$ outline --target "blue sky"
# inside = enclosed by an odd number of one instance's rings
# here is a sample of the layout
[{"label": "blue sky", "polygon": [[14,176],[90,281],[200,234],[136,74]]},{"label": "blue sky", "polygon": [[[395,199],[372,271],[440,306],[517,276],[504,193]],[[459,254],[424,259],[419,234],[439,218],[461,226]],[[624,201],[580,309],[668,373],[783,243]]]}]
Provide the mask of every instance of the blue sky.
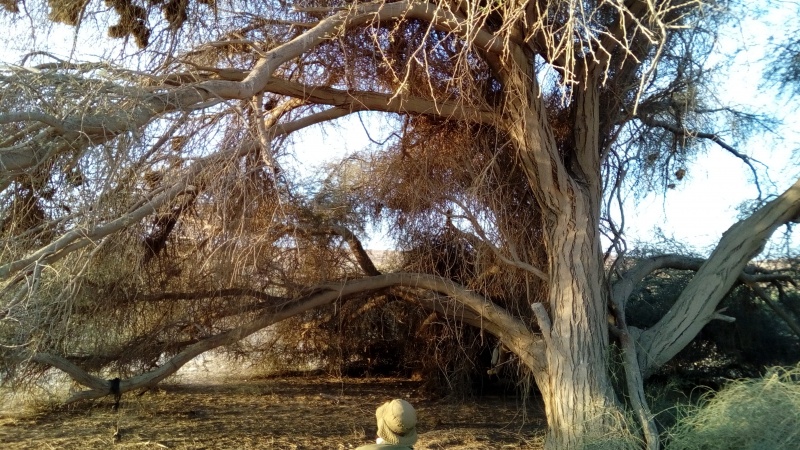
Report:
[{"label": "blue sky", "polygon": [[[759,182],[765,195],[782,193],[800,177],[800,125],[797,106],[800,102],[779,95],[776,89],[765,87],[762,77],[770,36],[781,40],[788,21],[796,20],[796,14],[785,9],[773,9],[761,18],[743,18],[738,27],[729,30],[719,44],[720,52],[729,56],[738,48],[743,48],[729,66],[731,71],[720,79],[719,95],[743,109],[773,115],[784,123],[772,133],[766,132],[754,136],[746,142],[730,142],[737,150],[764,164],[754,164],[759,172]],[[629,201],[627,207],[627,232],[630,240],[653,241],[658,227],[668,236],[705,253],[737,219],[737,206],[744,201],[754,199],[758,195],[751,170],[738,159],[718,146],[711,146],[708,151],[698,155],[695,163],[688,167],[686,178],[674,189],[662,194],[652,194],[639,202]],[[800,240],[795,236],[793,246],[797,252]],[[795,6],[789,3],[787,8],[794,11]]]}]

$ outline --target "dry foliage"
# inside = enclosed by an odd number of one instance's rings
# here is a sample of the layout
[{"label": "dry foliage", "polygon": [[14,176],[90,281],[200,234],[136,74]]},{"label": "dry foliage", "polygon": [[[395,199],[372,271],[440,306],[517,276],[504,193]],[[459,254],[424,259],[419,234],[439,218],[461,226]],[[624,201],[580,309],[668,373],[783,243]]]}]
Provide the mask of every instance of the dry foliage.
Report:
[{"label": "dry foliage", "polygon": [[785,450],[796,449],[800,444],[800,367],[772,368],[761,378],[730,381],[720,392],[710,393],[696,406],[682,410],[678,422],[669,432],[667,450],[766,449]]},{"label": "dry foliage", "polygon": [[[666,182],[685,178],[684,164],[700,139],[710,140],[748,161],[714,136],[697,132],[709,110],[700,94],[706,71],[695,50],[707,51],[714,32],[693,25],[702,19],[713,23],[715,11],[699,1],[387,2],[299,1],[290,8],[285,2],[145,1],[113,0],[95,17],[112,38],[133,39],[143,51],[112,64],[79,64],[44,54],[30,55],[21,66],[1,69],[0,123],[3,171],[0,175],[0,280],[0,375],[5,382],[30,381],[45,374],[30,355],[54,353],[104,377],[129,376],[164,364],[170,356],[223,335],[321,292],[332,293],[343,281],[380,274],[358,241],[370,224],[388,224],[400,245],[401,270],[433,275],[501,308],[506,320],[528,333],[518,342],[533,354],[545,340],[535,327],[530,305],[547,299],[557,251],[552,239],[557,213],[580,203],[569,199],[586,194],[586,215],[600,214],[601,183],[605,183],[608,216],[626,173]],[[504,348],[480,329],[466,327],[455,312],[426,310],[433,294],[409,286],[365,290],[299,315],[225,348],[226,352],[280,369],[317,367],[335,373],[418,375],[439,391],[462,392],[489,372],[509,378],[513,386],[526,392],[531,384],[514,359],[485,362]],[[284,167],[292,132],[366,109],[398,114],[397,127],[378,154],[349,159],[311,183]],[[584,292],[595,320],[606,310],[599,254],[593,254]],[[94,1],[50,1],[51,20],[81,26]],[[594,216],[588,229],[574,231],[596,248]],[[599,77],[592,109],[578,102]],[[621,254],[620,233],[607,216],[606,230]],[[568,181],[561,192],[541,181],[549,176]],[[527,141],[537,126],[542,150]],[[547,202],[553,193],[565,201],[558,208]],[[605,317],[587,329],[606,331]],[[579,149],[582,138],[598,141]]]}]

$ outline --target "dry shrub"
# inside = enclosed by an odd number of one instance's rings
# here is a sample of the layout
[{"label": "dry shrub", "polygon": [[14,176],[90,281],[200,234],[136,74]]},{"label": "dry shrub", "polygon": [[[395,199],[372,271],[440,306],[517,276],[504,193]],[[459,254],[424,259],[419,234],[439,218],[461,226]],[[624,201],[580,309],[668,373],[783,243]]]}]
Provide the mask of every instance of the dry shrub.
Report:
[{"label": "dry shrub", "polygon": [[668,450],[762,449],[787,450],[800,448],[800,365],[790,368],[772,368],[761,379],[746,379],[733,381],[716,394],[706,396],[698,406],[687,408],[675,427],[670,432]]},{"label": "dry shrub", "polygon": [[641,439],[635,436],[626,428],[619,428],[598,437],[590,437],[587,443],[584,447],[585,450],[638,450],[644,447]]}]

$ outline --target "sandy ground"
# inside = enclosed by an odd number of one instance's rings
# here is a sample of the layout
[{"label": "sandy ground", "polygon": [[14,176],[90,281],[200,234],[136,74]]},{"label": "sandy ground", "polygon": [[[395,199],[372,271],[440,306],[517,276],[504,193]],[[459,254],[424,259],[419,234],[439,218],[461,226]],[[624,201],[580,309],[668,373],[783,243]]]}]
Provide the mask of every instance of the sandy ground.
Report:
[{"label": "sandy ground", "polygon": [[124,396],[119,411],[112,411],[112,398],[62,407],[40,408],[32,414],[10,411],[0,414],[0,449],[95,449],[118,448],[157,449],[351,449],[375,440],[374,410],[381,403],[392,398],[404,398],[414,404],[418,411],[420,439],[416,449],[541,449],[541,434],[544,423],[540,405],[533,399],[525,405],[516,396],[491,396],[463,401],[432,400],[420,395],[417,382],[394,379],[355,380],[320,377],[277,378],[239,378],[194,380],[166,385],[140,396],[132,392]]}]

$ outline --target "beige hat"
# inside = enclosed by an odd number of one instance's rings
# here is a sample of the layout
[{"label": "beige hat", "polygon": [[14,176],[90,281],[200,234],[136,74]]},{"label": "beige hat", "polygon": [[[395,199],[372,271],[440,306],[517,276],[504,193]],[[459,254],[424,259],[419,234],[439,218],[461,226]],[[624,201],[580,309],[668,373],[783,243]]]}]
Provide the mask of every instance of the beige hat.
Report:
[{"label": "beige hat", "polygon": [[416,428],[417,420],[416,413],[412,405],[406,401],[401,399],[396,399],[385,403],[377,409],[376,414],[378,430],[377,434],[388,444],[403,445],[412,446],[417,440],[417,435]]}]

